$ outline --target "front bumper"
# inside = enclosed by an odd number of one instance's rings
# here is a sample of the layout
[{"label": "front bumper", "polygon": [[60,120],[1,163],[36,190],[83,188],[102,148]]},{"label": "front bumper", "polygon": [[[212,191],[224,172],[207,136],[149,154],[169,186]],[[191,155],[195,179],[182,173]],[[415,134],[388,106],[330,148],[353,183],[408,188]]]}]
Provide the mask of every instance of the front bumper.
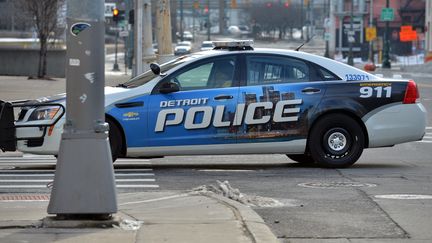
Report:
[{"label": "front bumper", "polygon": [[[63,116],[65,112],[65,108],[62,104],[54,103],[29,103],[28,101],[18,102],[6,102],[0,101],[0,150],[5,151],[16,151],[17,148],[24,152],[38,152],[41,146],[46,144],[46,139],[52,140],[57,138],[54,137],[62,133],[54,130],[63,129],[57,124]],[[44,106],[57,106],[60,108],[60,112],[56,114],[53,120],[33,121],[26,121],[23,114],[21,114],[18,122],[15,118],[14,108],[21,108],[26,107],[32,109]],[[55,136],[45,136],[48,134],[55,134]],[[28,119],[29,114],[25,115]],[[50,151],[45,151],[49,154]],[[25,148],[30,148],[29,150]],[[58,144],[59,139],[57,141]]]}]

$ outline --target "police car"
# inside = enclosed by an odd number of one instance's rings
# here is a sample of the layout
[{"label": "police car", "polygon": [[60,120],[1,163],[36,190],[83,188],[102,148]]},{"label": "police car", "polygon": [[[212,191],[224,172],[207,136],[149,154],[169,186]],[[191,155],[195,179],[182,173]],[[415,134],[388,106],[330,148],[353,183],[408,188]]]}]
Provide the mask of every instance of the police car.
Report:
[{"label": "police car", "polygon": [[[413,80],[398,80],[384,79],[350,66],[322,57],[298,51],[271,49],[253,49],[251,41],[235,41],[231,42],[215,42],[215,50],[185,55],[162,65],[152,64],[150,70],[117,87],[106,87],[105,92],[105,104],[106,120],[110,126],[109,136],[113,158],[124,157],[148,157],[182,155],[257,154],[281,153],[300,163],[315,163],[325,167],[347,167],[356,162],[365,148],[386,147],[407,142],[421,140],[425,133],[426,121],[426,110],[419,101],[418,87]],[[63,95],[21,104],[22,109],[15,124],[19,150],[39,154],[56,154],[65,120],[64,115],[65,100]],[[5,151],[6,134],[2,132],[3,147]]]}]

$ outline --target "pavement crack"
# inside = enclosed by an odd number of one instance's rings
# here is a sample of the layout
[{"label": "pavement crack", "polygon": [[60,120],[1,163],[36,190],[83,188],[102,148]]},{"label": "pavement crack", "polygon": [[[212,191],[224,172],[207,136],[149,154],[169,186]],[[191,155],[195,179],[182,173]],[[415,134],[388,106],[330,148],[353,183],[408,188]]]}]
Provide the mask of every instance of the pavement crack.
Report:
[{"label": "pavement crack", "polygon": [[359,188],[355,188],[355,189],[362,197],[367,199],[369,201],[378,209],[397,227],[402,231],[403,235],[402,239],[403,238],[411,238],[411,237],[408,232],[391,217],[379,204],[364,191]]}]

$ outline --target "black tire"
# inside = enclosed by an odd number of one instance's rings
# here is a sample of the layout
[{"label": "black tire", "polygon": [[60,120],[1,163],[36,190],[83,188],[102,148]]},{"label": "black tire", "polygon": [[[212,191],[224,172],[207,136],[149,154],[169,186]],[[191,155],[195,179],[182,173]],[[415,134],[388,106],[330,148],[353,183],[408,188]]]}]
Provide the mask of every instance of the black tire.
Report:
[{"label": "black tire", "polygon": [[107,122],[109,125],[109,139],[111,150],[112,157],[113,163],[115,162],[117,158],[121,156],[122,152],[123,143],[122,136],[121,132],[117,125],[112,121],[108,119],[107,118]]},{"label": "black tire", "polygon": [[317,121],[311,130],[308,142],[308,147],[313,160],[321,166],[331,168],[340,168],[349,167],[357,161],[363,152],[365,141],[365,136],[361,127],[356,120],[348,116],[341,114],[332,114],[324,117]]},{"label": "black tire", "polygon": [[292,160],[298,163],[308,165],[314,164],[315,162],[312,157],[308,154],[287,154],[287,157]]}]

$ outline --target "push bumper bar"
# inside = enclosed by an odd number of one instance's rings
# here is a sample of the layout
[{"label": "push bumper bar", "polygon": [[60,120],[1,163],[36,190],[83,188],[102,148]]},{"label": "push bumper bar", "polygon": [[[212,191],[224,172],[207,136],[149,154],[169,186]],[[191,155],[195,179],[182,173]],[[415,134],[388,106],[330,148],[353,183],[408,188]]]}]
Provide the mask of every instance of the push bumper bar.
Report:
[{"label": "push bumper bar", "polygon": [[[16,151],[17,147],[17,140],[42,139],[45,137],[48,127],[54,126],[61,118],[65,112],[65,108],[62,104],[56,103],[29,103],[28,101],[6,102],[0,100],[0,150],[4,151]],[[14,108],[23,107],[43,107],[45,106],[58,106],[60,109],[60,115],[58,115],[56,119],[51,121],[50,123],[42,124],[16,125],[15,122]],[[42,129],[43,132],[41,136],[37,137],[24,137],[16,138],[16,128],[24,128],[26,127],[36,127]]]}]

